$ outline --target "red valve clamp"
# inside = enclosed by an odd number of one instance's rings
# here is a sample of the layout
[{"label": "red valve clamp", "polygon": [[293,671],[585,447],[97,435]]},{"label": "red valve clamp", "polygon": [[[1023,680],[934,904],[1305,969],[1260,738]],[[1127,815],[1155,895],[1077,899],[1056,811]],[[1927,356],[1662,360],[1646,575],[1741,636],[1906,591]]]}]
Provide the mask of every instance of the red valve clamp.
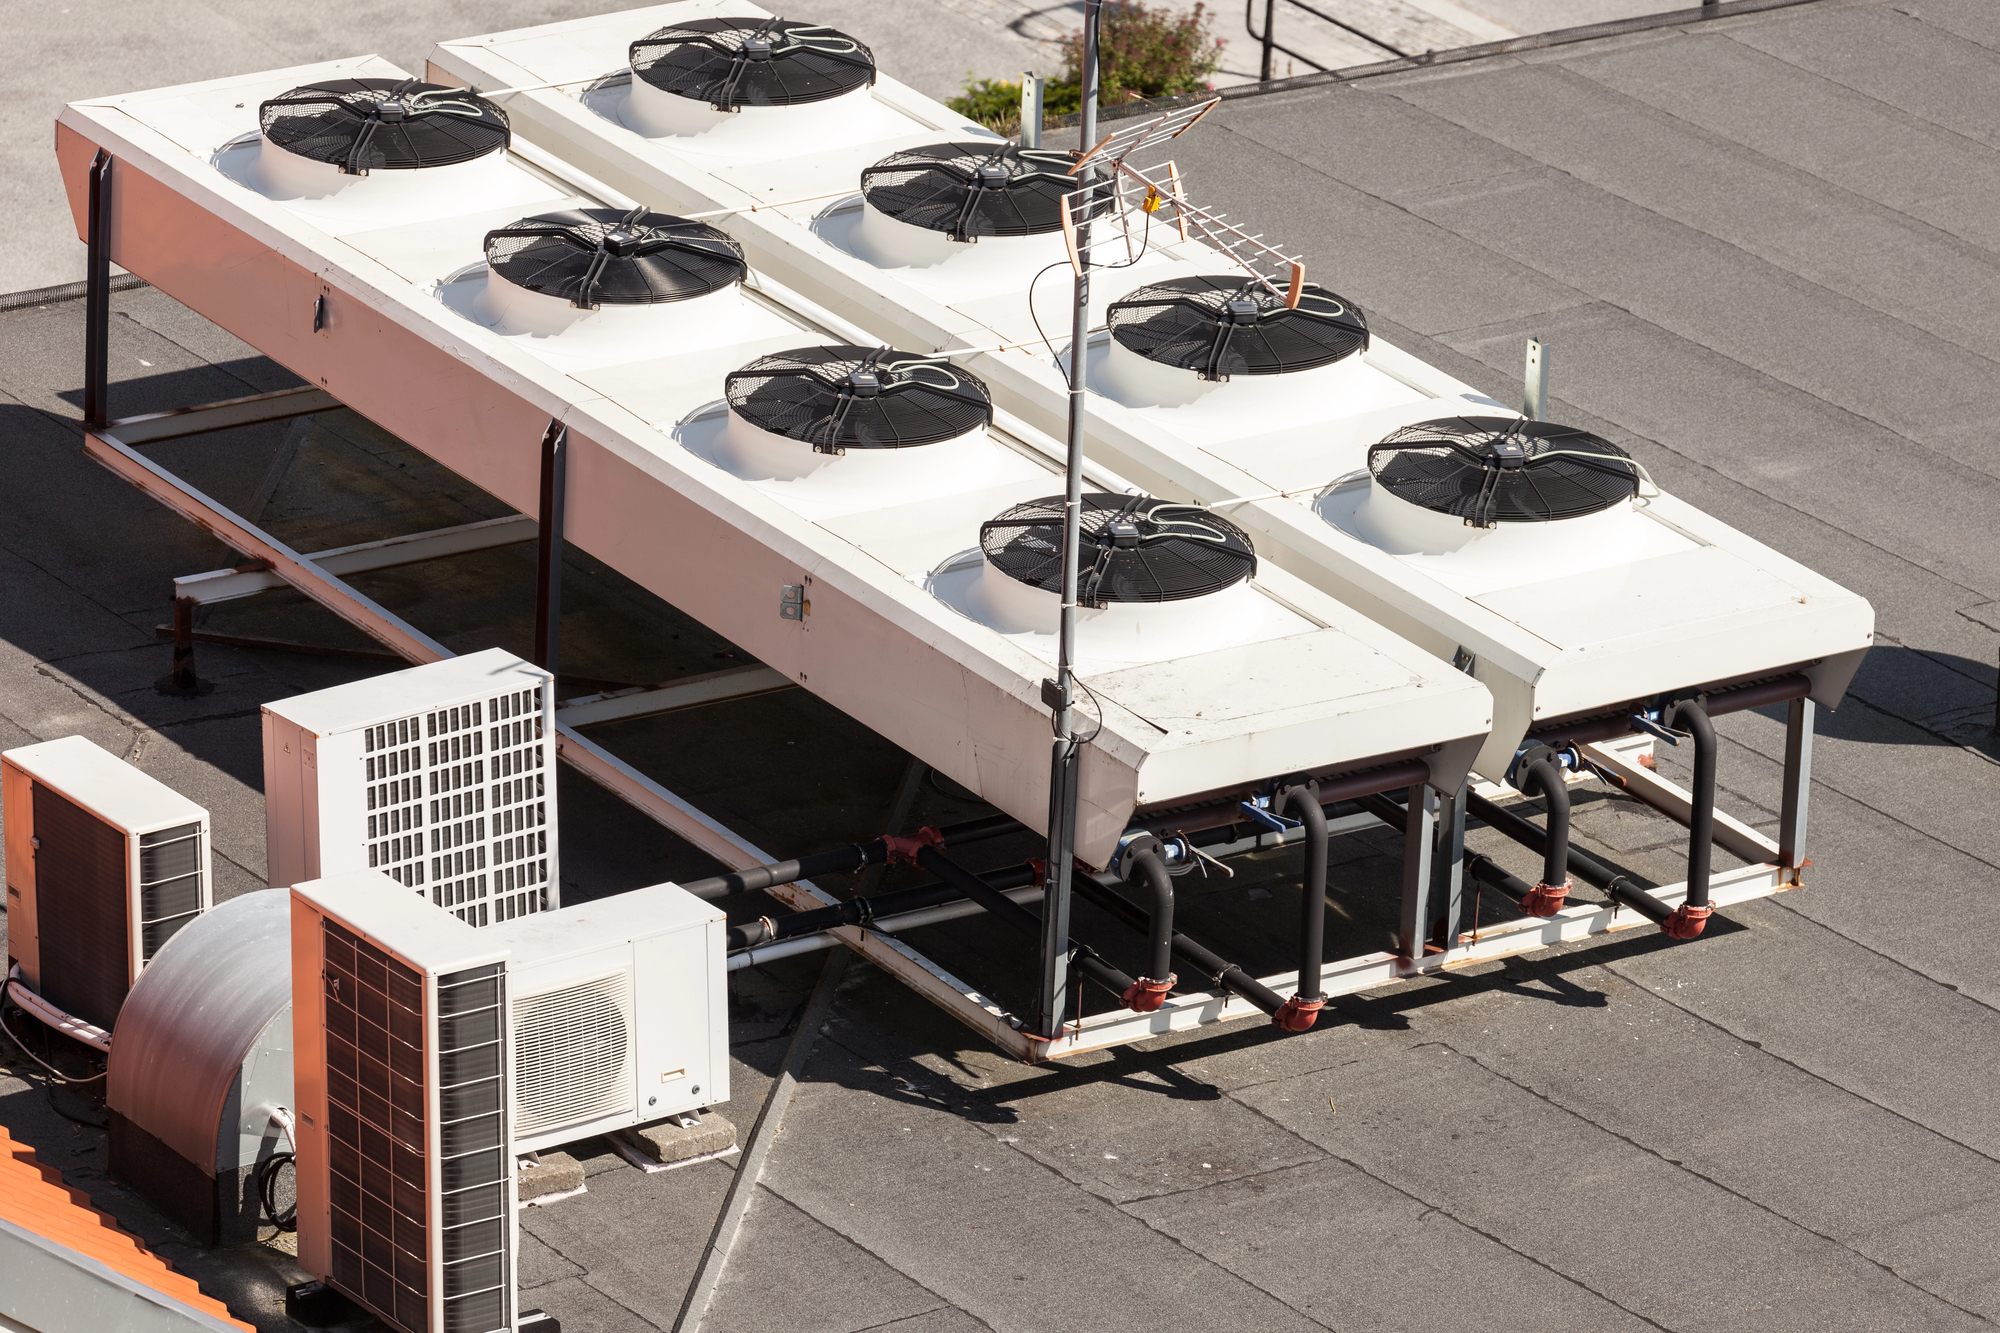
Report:
[{"label": "red valve clamp", "polygon": [[1310,999],[1295,995],[1284,1002],[1272,1016],[1273,1024],[1292,1032],[1302,1032],[1310,1030],[1315,1024],[1319,1013],[1326,1001],[1324,996]]},{"label": "red valve clamp", "polygon": [[886,849],[886,864],[909,863],[914,864],[921,849],[926,846],[944,848],[945,840],[939,829],[933,826],[926,826],[911,836],[884,835],[882,839]]},{"label": "red valve clamp", "polygon": [[1682,904],[1660,925],[1663,932],[1676,939],[1691,940],[1701,935],[1713,909],[1710,905],[1697,906]]},{"label": "red valve clamp", "polygon": [[1177,974],[1169,973],[1165,979],[1156,981],[1148,978],[1140,977],[1121,994],[1121,1002],[1126,1008],[1139,1013],[1149,1013],[1157,1011],[1163,1004],[1177,981]]},{"label": "red valve clamp", "polygon": [[1567,896],[1573,889],[1573,879],[1567,877],[1559,887],[1545,882],[1539,883],[1521,899],[1521,909],[1529,915],[1544,918],[1554,916],[1564,908]]}]

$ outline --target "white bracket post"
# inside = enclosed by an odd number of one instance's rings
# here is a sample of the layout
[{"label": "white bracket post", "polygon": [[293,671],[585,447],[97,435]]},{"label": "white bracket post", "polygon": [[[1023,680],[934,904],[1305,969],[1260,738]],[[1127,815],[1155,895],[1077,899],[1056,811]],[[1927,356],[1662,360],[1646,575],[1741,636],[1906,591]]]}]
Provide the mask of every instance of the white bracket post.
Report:
[{"label": "white bracket post", "polygon": [[1039,149],[1041,145],[1042,129],[1044,117],[1044,80],[1030,70],[1023,74],[1021,89],[1021,119],[1019,146],[1024,149]]},{"label": "white bracket post", "polygon": [[1548,419],[1548,344],[1538,337],[1531,337],[1526,344],[1523,415],[1530,420],[1542,421]]}]

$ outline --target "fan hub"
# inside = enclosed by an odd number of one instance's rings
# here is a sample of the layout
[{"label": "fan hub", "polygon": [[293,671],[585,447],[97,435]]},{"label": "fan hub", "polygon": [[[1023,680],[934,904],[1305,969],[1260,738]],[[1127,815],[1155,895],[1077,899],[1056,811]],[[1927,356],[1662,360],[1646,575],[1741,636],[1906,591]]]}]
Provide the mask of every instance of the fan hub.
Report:
[{"label": "fan hub", "polygon": [[1521,440],[1510,438],[1503,438],[1492,442],[1491,453],[1494,460],[1500,468],[1510,470],[1527,466],[1528,456],[1526,447]]},{"label": "fan hub", "polygon": [[403,121],[408,116],[408,105],[402,101],[390,99],[379,103],[375,111],[376,117],[384,122],[393,123]]},{"label": "fan hub", "polygon": [[746,39],[741,46],[741,55],[747,60],[768,61],[772,59],[774,52],[773,44],[768,37],[754,36]]},{"label": "fan hub", "polygon": [[1232,299],[1225,302],[1224,308],[1227,322],[1238,325],[1255,323],[1260,315],[1259,307],[1253,299]]},{"label": "fan hub", "polygon": [[609,232],[603,237],[602,247],[610,254],[617,257],[629,257],[637,248],[640,242],[636,235],[622,227]]},{"label": "fan hub", "polygon": [[1141,543],[1141,533],[1138,524],[1131,519],[1119,518],[1106,523],[1099,535],[1099,545],[1109,545],[1115,548],[1130,549],[1137,548]]},{"label": "fan hub", "polygon": [[857,369],[847,376],[845,387],[852,396],[862,398],[874,398],[880,395],[882,386],[880,377],[875,371],[868,369]]}]

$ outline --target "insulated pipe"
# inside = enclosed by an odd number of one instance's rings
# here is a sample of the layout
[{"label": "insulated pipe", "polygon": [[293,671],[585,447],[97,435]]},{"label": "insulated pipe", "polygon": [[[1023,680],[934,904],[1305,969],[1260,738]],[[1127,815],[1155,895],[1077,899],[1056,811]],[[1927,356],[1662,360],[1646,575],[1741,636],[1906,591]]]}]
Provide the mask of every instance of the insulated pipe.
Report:
[{"label": "insulated pipe", "polygon": [[[840,926],[867,925],[884,918],[960,900],[965,896],[959,887],[941,881],[867,898],[859,898],[777,917],[767,917],[728,928],[727,948],[733,950],[815,933]],[[996,890],[1010,890],[1039,882],[1035,869],[1025,865],[983,875],[984,882]]]},{"label": "insulated pipe", "polygon": [[[1567,849],[1566,862],[1571,873],[1601,890],[1618,903],[1632,908],[1656,923],[1666,923],[1672,911],[1648,892],[1573,846]],[[1532,850],[1541,851],[1546,847],[1546,835],[1541,828],[1473,792],[1467,792],[1468,812],[1497,831]]]},{"label": "insulated pipe", "polygon": [[1325,815],[1314,788],[1309,783],[1284,787],[1272,802],[1274,814],[1296,811],[1304,829],[1305,861],[1300,917],[1298,978],[1295,993],[1273,1016],[1273,1023],[1290,1031],[1306,1031],[1312,1027],[1325,1000],[1320,984],[1324,961],[1324,924],[1327,882],[1328,839]]},{"label": "insulated pipe", "polygon": [[[1518,904],[1533,891],[1533,886],[1513,875],[1485,854],[1466,850],[1462,862],[1466,873],[1501,892]],[[1386,796],[1377,794],[1358,798],[1357,803],[1388,826],[1400,832],[1406,828],[1406,810]]]},{"label": "insulated pipe", "polygon": [[[1238,966],[1228,962],[1183,934],[1176,933],[1171,938],[1171,950],[1217,984],[1247,1000],[1265,1013],[1275,1014],[1285,1002],[1280,997]],[[1078,894],[1130,927],[1143,933],[1150,931],[1150,920],[1140,909],[1090,876],[1078,875],[1073,883]]]},{"label": "insulated pipe", "polygon": [[[1240,787],[1209,792],[1174,805],[1136,810],[1131,821],[1132,827],[1145,827],[1163,838],[1237,823],[1239,802],[1252,793]],[[1319,801],[1326,806],[1365,795],[1427,783],[1432,771],[1424,761],[1412,759],[1358,772],[1317,779]]]},{"label": "insulated pipe", "polygon": [[[890,860],[892,839],[885,837],[792,860],[732,872],[679,886],[696,897],[710,900],[752,890],[760,890],[828,874],[845,873]],[[928,831],[942,845],[959,845],[992,837],[1019,827],[1017,822],[1006,816],[990,816]],[[904,851],[912,840],[900,838]]]},{"label": "insulated pipe", "polygon": [[1708,715],[1699,698],[1681,698],[1662,710],[1661,724],[1673,730],[1683,726],[1693,738],[1694,754],[1685,901],[1662,926],[1665,932],[1677,939],[1691,939],[1700,935],[1712,910],[1709,904],[1710,870],[1717,769],[1717,737]]},{"label": "insulated pipe", "polygon": [[[1769,680],[1710,693],[1704,710],[1709,718],[1806,697],[1811,693],[1811,681],[1804,674],[1793,673]],[[1613,715],[1583,718],[1571,722],[1542,723],[1524,738],[1523,745],[1570,743],[1581,745],[1629,735],[1634,729],[1630,721],[1630,713],[1651,705],[1635,703]]]},{"label": "insulated pipe", "polygon": [[[916,851],[917,863],[973,901],[984,907],[990,915],[1026,933],[1039,942],[1043,932],[1042,921],[1036,914],[1014,902],[982,879],[947,858],[932,845],[924,845]],[[1073,964],[1082,973],[1114,995],[1121,997],[1135,985],[1134,979],[1112,967],[1085,947],[1070,939],[1067,943],[1073,954]]]},{"label": "insulated pipe", "polygon": [[1177,979],[1171,968],[1174,908],[1174,894],[1170,876],[1158,853],[1152,850],[1152,840],[1146,839],[1148,846],[1133,853],[1127,882],[1146,889],[1151,900],[1148,916],[1146,973],[1121,997],[1127,1008],[1143,1013],[1157,1011],[1165,1001]]},{"label": "insulated pipe", "polygon": [[1531,786],[1539,788],[1547,804],[1546,829],[1543,850],[1544,866],[1541,880],[1521,903],[1522,910],[1537,917],[1552,917],[1562,910],[1572,884],[1568,874],[1569,800],[1562,770],[1551,750],[1539,746],[1530,752],[1522,767],[1521,789],[1527,795]]}]

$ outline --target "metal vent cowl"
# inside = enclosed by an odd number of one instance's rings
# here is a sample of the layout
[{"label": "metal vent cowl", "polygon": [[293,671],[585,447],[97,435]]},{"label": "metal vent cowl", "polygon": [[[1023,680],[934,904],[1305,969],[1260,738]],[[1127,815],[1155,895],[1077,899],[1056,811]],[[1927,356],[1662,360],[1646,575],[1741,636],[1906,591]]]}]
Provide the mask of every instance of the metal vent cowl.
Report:
[{"label": "metal vent cowl", "polygon": [[[1110,493],[1086,493],[1081,500],[1078,598],[1080,604],[1100,608],[1117,603],[1158,603],[1183,600],[1215,593],[1254,576],[1257,562],[1249,536],[1231,522],[1199,507]],[[1064,497],[1056,496],[1020,504],[982,525],[979,541],[988,562],[1011,578],[1058,595],[1062,585],[1061,553]]]},{"label": "metal vent cowl", "polygon": [[1316,284],[1305,284],[1297,308],[1287,308],[1282,299],[1262,284],[1238,275],[1181,277],[1141,288],[1109,306],[1108,321],[1112,335],[1121,346],[1154,362],[1196,372],[1204,380],[1225,380],[1235,375],[1274,375],[1318,368],[1367,350],[1370,331],[1359,307]]}]

